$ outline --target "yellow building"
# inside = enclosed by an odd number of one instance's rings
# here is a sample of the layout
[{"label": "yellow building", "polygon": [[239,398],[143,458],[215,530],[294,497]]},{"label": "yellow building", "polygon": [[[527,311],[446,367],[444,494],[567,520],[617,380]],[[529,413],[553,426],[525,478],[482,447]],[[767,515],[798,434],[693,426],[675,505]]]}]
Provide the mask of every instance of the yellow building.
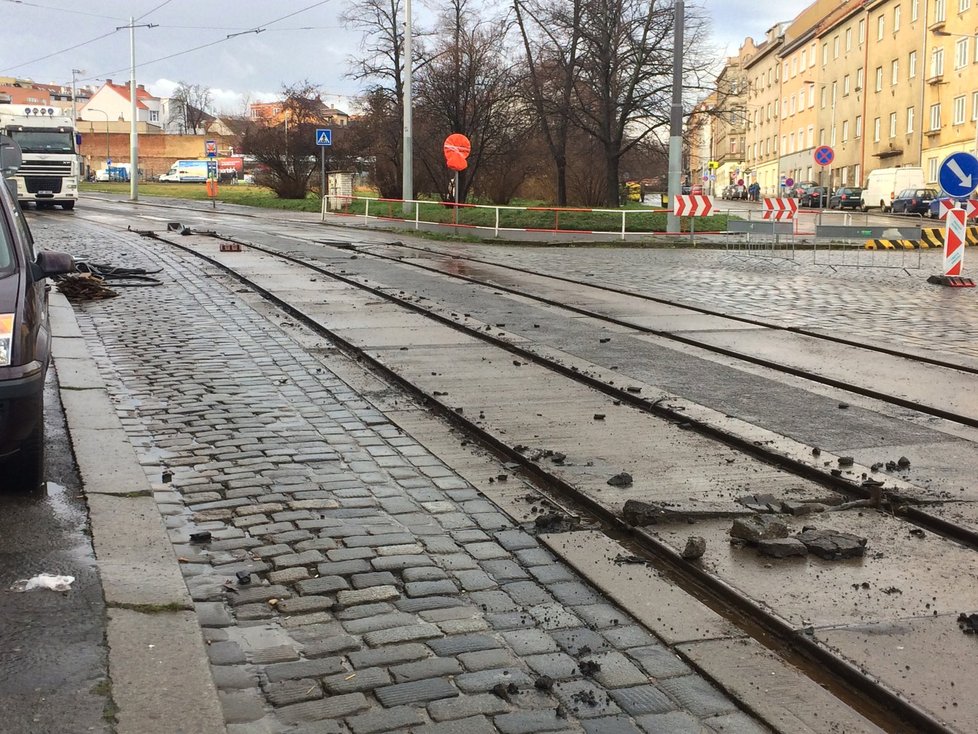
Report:
[{"label": "yellow building", "polygon": [[747,38],[740,48],[737,56],[728,58],[717,80],[717,89],[719,110],[715,120],[714,133],[713,159],[717,165],[715,172],[718,194],[726,186],[744,179],[747,123],[747,77],[744,64],[757,52],[752,38]]},{"label": "yellow building", "polygon": [[[921,13],[927,12],[927,36],[922,68],[926,69],[926,85],[924,91],[924,108],[921,121],[925,134],[920,158],[926,182],[936,186],[940,163],[951,153],[962,151],[978,153],[978,43],[978,0],[932,0],[926,3],[918,1]],[[913,0],[903,0],[909,4]]]},{"label": "yellow building", "polygon": [[761,186],[761,195],[773,195],[777,193],[779,173],[779,122],[781,98],[781,65],[778,53],[784,41],[784,31],[788,23],[779,23],[768,30],[764,41],[757,46],[755,54],[744,65],[748,83],[747,106],[746,165],[743,178],[748,185],[756,182]]}]

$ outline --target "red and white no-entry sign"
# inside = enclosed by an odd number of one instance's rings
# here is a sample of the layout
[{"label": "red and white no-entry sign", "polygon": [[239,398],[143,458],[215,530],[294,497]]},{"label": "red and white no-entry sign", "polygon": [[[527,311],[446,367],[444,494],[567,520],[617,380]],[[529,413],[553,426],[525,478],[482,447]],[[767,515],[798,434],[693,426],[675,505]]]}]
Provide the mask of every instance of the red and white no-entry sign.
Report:
[{"label": "red and white no-entry sign", "polygon": [[689,216],[694,217],[707,216],[711,214],[713,210],[713,204],[712,200],[709,196],[699,195],[676,195],[674,202],[674,214],[677,216]]}]

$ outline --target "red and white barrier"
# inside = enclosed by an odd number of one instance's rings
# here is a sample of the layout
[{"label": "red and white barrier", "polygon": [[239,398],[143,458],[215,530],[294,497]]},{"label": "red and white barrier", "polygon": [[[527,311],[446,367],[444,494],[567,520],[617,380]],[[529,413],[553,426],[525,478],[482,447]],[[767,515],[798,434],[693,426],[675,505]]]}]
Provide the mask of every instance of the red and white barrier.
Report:
[{"label": "red and white barrier", "polygon": [[958,276],[962,274],[964,252],[966,237],[966,211],[962,209],[952,209],[947,212],[946,219],[946,228],[944,250],[944,276]]},{"label": "red and white barrier", "polygon": [[674,202],[674,214],[677,216],[685,216],[694,217],[709,216],[713,210],[713,201],[709,196],[699,195],[676,195]]},{"label": "red and white barrier", "polygon": [[798,205],[795,199],[787,197],[783,198],[764,198],[763,203],[764,213],[763,218],[769,220],[789,220],[793,219],[798,209]]}]

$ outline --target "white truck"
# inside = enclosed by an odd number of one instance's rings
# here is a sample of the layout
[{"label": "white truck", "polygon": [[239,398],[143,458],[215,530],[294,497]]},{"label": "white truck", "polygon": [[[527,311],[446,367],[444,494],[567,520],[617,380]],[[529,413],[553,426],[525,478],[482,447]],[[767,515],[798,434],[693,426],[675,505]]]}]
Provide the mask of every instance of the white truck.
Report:
[{"label": "white truck", "polygon": [[159,177],[160,182],[206,182],[208,174],[208,160],[178,160],[171,167],[167,173],[163,174]]},{"label": "white truck", "polygon": [[23,164],[13,177],[16,182],[18,199],[21,203],[34,202],[38,208],[49,208],[57,204],[66,209],[72,209],[77,201],[80,175],[80,160],[77,153],[75,129],[70,114],[53,107],[27,105],[0,104],[0,132],[12,138],[20,145],[23,152]]},{"label": "white truck", "polygon": [[888,212],[891,208],[893,199],[906,188],[924,188],[924,177],[922,168],[909,166],[879,169],[872,171],[868,174],[867,184],[861,194],[861,208],[864,213],[872,208],[880,208],[882,212]]}]

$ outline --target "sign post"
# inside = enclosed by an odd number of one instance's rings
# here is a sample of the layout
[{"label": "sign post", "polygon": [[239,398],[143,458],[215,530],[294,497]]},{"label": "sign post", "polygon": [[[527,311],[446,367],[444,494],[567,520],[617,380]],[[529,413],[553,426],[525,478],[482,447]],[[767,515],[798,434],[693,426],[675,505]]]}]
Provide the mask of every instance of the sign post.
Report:
[{"label": "sign post", "polygon": [[447,167],[455,172],[454,179],[454,218],[456,226],[458,222],[459,186],[459,172],[467,168],[467,158],[471,150],[471,144],[467,137],[461,134],[456,133],[448,136],[444,143],[443,150],[446,160]]},{"label": "sign post", "polygon": [[316,129],[316,143],[320,150],[321,176],[321,197],[325,198],[326,194],[325,171],[325,151],[326,147],[331,147],[332,143],[332,133],[331,129]]},{"label": "sign post", "polygon": [[[821,166],[822,170],[820,171],[819,182],[821,188],[824,171],[824,167],[830,165],[834,160],[834,151],[830,146],[822,145],[815,149],[814,154],[814,158],[816,163]],[[831,191],[823,191],[827,198],[831,195]],[[832,183],[832,177],[830,172],[830,178],[829,189],[831,189]],[[820,200],[820,208],[824,208],[821,204]]]},{"label": "sign post", "polygon": [[216,159],[217,153],[217,144],[215,140],[205,140],[205,155],[207,159],[207,174],[206,189],[208,197],[211,199],[213,209],[216,209],[216,199],[218,195],[218,164]]},{"label": "sign post", "polygon": [[[966,240],[966,223],[974,208],[971,201],[962,204],[960,209],[953,201],[940,203],[940,211],[946,222],[943,255],[943,275],[928,277],[928,282],[955,287],[974,287],[974,280],[962,277],[964,251]],[[946,157],[940,166],[938,180],[943,192],[954,199],[960,200],[970,196],[975,189],[978,177],[978,158],[968,152],[956,152]]]}]

